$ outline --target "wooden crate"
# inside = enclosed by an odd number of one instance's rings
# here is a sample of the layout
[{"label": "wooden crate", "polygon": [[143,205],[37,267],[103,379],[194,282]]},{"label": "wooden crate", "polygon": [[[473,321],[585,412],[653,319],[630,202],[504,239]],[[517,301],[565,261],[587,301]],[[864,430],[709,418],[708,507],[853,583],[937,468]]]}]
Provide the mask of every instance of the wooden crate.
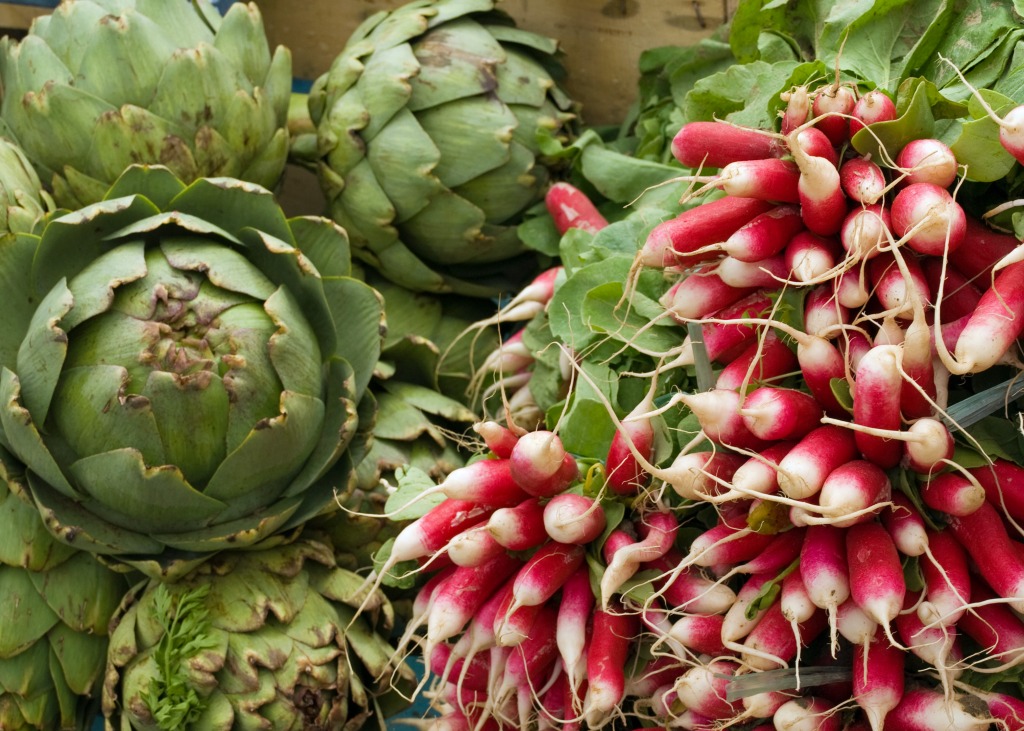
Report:
[{"label": "wooden crate", "polygon": [[[618,123],[635,98],[639,56],[643,50],[657,46],[690,44],[708,35],[725,21],[738,0],[504,0],[498,5],[512,16],[521,27],[557,38],[564,51],[568,77],[565,88],[583,105],[583,117],[587,124]],[[404,4],[405,0],[309,0],[299,3],[294,0],[258,0],[272,42],[292,48],[296,77],[311,80],[325,72],[355,27],[372,13]]]}]

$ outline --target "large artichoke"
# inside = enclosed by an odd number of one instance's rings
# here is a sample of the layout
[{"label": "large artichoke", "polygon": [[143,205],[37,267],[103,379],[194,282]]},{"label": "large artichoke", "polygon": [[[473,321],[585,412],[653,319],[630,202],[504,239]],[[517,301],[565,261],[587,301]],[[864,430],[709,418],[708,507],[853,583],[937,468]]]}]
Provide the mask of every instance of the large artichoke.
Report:
[{"label": "large artichoke", "polygon": [[24,474],[5,471],[0,463],[0,665],[0,729],[6,731],[83,729],[89,708],[97,703],[106,660],[108,622],[128,587],[124,577],[103,566],[91,555],[56,542],[47,532],[30,500],[22,499]]},{"label": "large artichoke", "polygon": [[175,577],[222,548],[248,545],[301,524],[347,487],[354,471],[348,447],[360,423],[357,410],[379,356],[383,322],[380,294],[351,275],[345,232],[325,218],[286,218],[268,190],[233,179],[202,179],[186,186],[163,167],[131,167],[114,185],[107,200],[50,220],[41,234],[0,239],[0,271],[22,273],[4,294],[5,311],[0,330],[0,443],[28,466],[28,487],[50,530],[62,540],[157,575]]},{"label": "large artichoke", "polygon": [[114,619],[103,699],[108,731],[200,729],[211,731],[242,729],[343,731],[362,728],[372,714],[383,728],[380,698],[395,683],[409,685],[411,670],[395,661],[395,651],[384,636],[393,617],[387,599],[379,591],[367,601],[365,613],[355,616],[366,595],[363,577],[335,566],[330,544],[304,538],[295,543],[263,550],[224,552],[173,585],[154,581],[127,597],[122,611]]},{"label": "large artichoke", "polygon": [[38,18],[23,41],[5,39],[0,49],[0,80],[3,88],[2,117],[13,137],[19,142],[60,205],[71,209],[100,200],[125,168],[132,163],[164,164],[186,183],[205,176],[232,176],[273,188],[283,173],[288,147],[286,120],[292,80],[290,51],[282,47],[271,53],[256,4],[233,4],[223,18],[207,0],[66,0],[52,14]]},{"label": "large artichoke", "polygon": [[508,16],[494,9],[494,0],[417,0],[393,11],[374,14],[357,29],[328,71],[315,82],[309,97],[310,114],[317,128],[320,179],[333,217],[346,228],[356,248],[355,254],[397,283],[415,290],[485,295],[519,284],[513,260],[525,250],[515,230],[524,210],[539,200],[550,174],[539,156],[541,136],[562,134],[570,118],[570,101],[551,75],[557,72],[556,41],[516,28]]}]

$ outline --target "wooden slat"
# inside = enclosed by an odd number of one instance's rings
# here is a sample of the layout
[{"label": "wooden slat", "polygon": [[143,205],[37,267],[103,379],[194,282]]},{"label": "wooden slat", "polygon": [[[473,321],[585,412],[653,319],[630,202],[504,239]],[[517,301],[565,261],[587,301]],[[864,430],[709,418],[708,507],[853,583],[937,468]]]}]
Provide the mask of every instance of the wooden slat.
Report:
[{"label": "wooden slat", "polygon": [[[689,44],[707,36],[721,25],[737,0],[504,0],[498,6],[510,14],[521,27],[560,39],[569,75],[565,88],[582,104],[585,121],[590,124],[617,123],[635,98],[639,56],[643,50],[659,46]],[[292,49],[296,76],[312,80],[326,71],[358,23],[378,10],[396,8],[406,0],[308,0],[299,4],[293,0],[258,0],[273,44],[285,44]]]},{"label": "wooden slat", "polygon": [[22,31],[27,30],[33,19],[38,16],[50,12],[50,8],[39,6],[34,6],[11,3],[0,3],[0,28],[3,32],[10,31]]}]

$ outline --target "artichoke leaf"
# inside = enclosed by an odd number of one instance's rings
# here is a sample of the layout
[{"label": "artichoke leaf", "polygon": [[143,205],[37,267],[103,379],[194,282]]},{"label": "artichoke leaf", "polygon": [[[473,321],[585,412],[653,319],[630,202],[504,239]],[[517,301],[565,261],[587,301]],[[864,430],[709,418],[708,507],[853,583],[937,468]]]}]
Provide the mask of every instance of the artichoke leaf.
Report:
[{"label": "artichoke leaf", "polygon": [[461,402],[446,396],[431,388],[410,383],[387,381],[381,385],[389,394],[428,414],[439,416],[452,421],[458,421],[471,423],[478,420],[479,416]]},{"label": "artichoke leaf", "polygon": [[210,222],[240,238],[244,229],[255,229],[294,246],[295,240],[286,218],[271,192],[262,186],[234,179],[218,178],[202,178],[188,185],[170,204],[177,210]]},{"label": "artichoke leaf", "polygon": [[132,165],[125,169],[105,194],[104,199],[112,199],[139,194],[149,200],[157,210],[167,210],[171,200],[185,188],[184,184],[168,167],[161,165]]},{"label": "artichoke leaf", "polygon": [[[36,292],[46,293],[63,278],[70,279],[112,246],[106,239],[109,235],[143,218],[160,213],[153,203],[140,194],[127,197],[108,199],[56,218],[49,222],[46,228],[46,236],[40,240],[38,252],[33,262],[31,279]],[[82,235],[83,230],[89,230],[92,235],[86,237]]]},{"label": "artichoke leaf", "polygon": [[410,101],[412,90],[408,81],[419,72],[419,64],[411,48],[406,43],[381,51],[374,54],[367,60],[354,89],[359,94],[368,118],[366,125],[360,129],[363,140],[373,140]]},{"label": "artichoke leaf", "polygon": [[188,47],[197,43],[214,43],[215,33],[220,22],[220,13],[206,0],[200,2],[178,3],[167,3],[161,0],[136,0],[133,4],[139,12],[154,20],[177,47],[182,48]]},{"label": "artichoke leaf", "polygon": [[329,167],[339,175],[346,178],[353,169],[366,158],[366,144],[359,133],[370,123],[369,113],[359,92],[355,87],[345,92],[327,111],[327,118],[317,132],[317,148],[320,155],[326,157]]},{"label": "artichoke leaf", "polygon": [[[282,577],[274,573],[270,567],[265,568],[255,562],[236,562],[231,568],[230,579],[222,581],[209,581],[210,592],[205,603],[210,612],[211,626],[233,634],[253,633],[270,621],[270,614],[281,623],[290,623],[308,599],[308,579],[303,571],[293,576]],[[269,667],[280,660],[267,660]]]},{"label": "artichoke leaf", "polygon": [[411,80],[412,94],[408,107],[416,113],[458,100],[480,95],[501,94],[495,68],[505,61],[505,50],[483,26],[469,18],[460,18],[445,25],[443,29],[430,32],[414,41],[415,56],[420,65],[420,74]]},{"label": "artichoke leaf", "polygon": [[[74,84],[81,89],[118,107],[125,105],[146,106],[175,48],[166,31],[144,15],[137,13],[126,13],[119,16],[107,15],[90,27],[89,42],[77,62]],[[119,59],[116,72],[111,72],[111,58]]]},{"label": "artichoke leaf", "polygon": [[441,301],[436,297],[426,293],[411,291],[378,276],[367,278],[367,282],[382,294],[385,305],[385,318],[387,322],[387,331],[383,347],[383,351],[410,338],[429,337],[443,316],[443,306]]},{"label": "artichoke leaf", "polygon": [[[310,397],[319,398],[323,391],[322,358],[318,339],[297,302],[285,288],[278,288],[264,303],[264,309],[278,330],[268,340],[269,359],[284,389]],[[366,318],[354,318],[356,322],[362,322]]]},{"label": "artichoke leaf", "polygon": [[366,158],[373,171],[373,178],[394,207],[394,214],[398,222],[406,220],[424,209],[444,188],[434,171],[441,163],[441,154],[434,139],[430,136],[410,110],[403,109],[374,137],[368,140]]},{"label": "artichoke leaf", "polygon": [[213,44],[233,65],[240,69],[252,86],[260,86],[271,64],[271,54],[269,44],[266,40],[266,32],[260,11],[256,5],[244,3],[230,6],[220,22]]},{"label": "artichoke leaf", "polygon": [[220,462],[205,488],[204,495],[226,502],[227,508],[220,520],[233,520],[283,494],[285,489],[301,472],[320,441],[326,421],[325,403],[320,399],[284,390],[281,395],[280,415],[258,422],[243,442]]},{"label": "artichoke leaf", "polygon": [[439,3],[413,3],[399,12],[392,12],[378,19],[369,32],[363,35],[358,28],[353,38],[361,39],[365,38],[369,43],[358,43],[354,46],[346,46],[345,51],[365,55],[373,51],[385,50],[407,42],[411,39],[421,35],[428,29],[431,16],[437,15]]},{"label": "artichoke leaf", "polygon": [[411,441],[425,434],[428,435],[440,444],[444,441],[444,436],[423,412],[421,409],[397,396],[387,393],[377,394],[379,410],[374,432],[375,439],[385,439],[403,441]]},{"label": "artichoke leaf", "polygon": [[55,626],[60,623],[60,619],[38,593],[30,577],[30,572],[14,567],[0,566],[0,594],[4,599],[0,604],[0,658],[6,659],[17,655],[42,638]]},{"label": "artichoke leaf", "polygon": [[351,441],[360,422],[352,394],[354,374],[349,363],[339,359],[330,359],[328,363],[328,371],[325,378],[326,388],[324,416],[317,444],[306,460],[301,472],[295,475],[283,495],[288,496],[300,495],[321,479],[343,454]]},{"label": "artichoke leaf", "polygon": [[[302,501],[297,498],[286,498],[266,507],[258,516],[249,515],[240,519],[216,524],[206,528],[196,529],[174,534],[153,534],[153,539],[167,546],[189,553],[203,553],[250,546],[280,532],[300,507]],[[181,576],[196,565],[189,566],[183,563],[180,571],[176,570],[167,574],[170,580]],[[139,563],[134,562],[130,564],[143,569]],[[150,576],[155,575],[147,571]]]},{"label": "artichoke leaf", "polygon": [[20,383],[18,377],[5,367],[0,374],[0,424],[9,449],[34,472],[60,492],[68,496],[78,496],[78,492],[66,479],[60,467],[45,445],[29,411],[20,404]]},{"label": "artichoke leaf", "polygon": [[105,636],[88,634],[72,629],[66,625],[58,624],[52,631],[49,638],[54,657],[59,664],[61,674],[75,695],[88,695],[94,690],[102,673],[106,658],[107,643]]},{"label": "artichoke leaf", "polygon": [[445,187],[454,188],[506,163],[510,157],[509,144],[519,121],[507,106],[496,95],[456,100],[418,113],[417,120],[441,153],[440,161],[433,171]]},{"label": "artichoke leaf", "polygon": [[128,283],[139,280],[147,274],[147,268],[144,243],[140,240],[127,242],[102,254],[87,264],[66,284],[71,294],[72,306],[59,323],[65,332],[69,332],[83,322],[109,310],[113,304],[116,289]]},{"label": "artichoke leaf", "polygon": [[407,679],[413,676],[412,669],[404,663],[395,668],[393,659],[395,651],[380,634],[374,632],[364,616],[356,616],[354,610],[346,606],[342,606],[337,608],[340,621],[346,628],[345,637],[347,643],[367,669],[371,678],[378,678],[391,670],[397,670],[397,676]]},{"label": "artichoke leaf", "polygon": [[228,506],[220,500],[198,491],[189,484],[180,470],[174,465],[147,466],[136,449],[122,448],[85,457],[69,465],[69,471],[76,481],[96,502],[88,507],[100,517],[121,529],[142,534],[177,532],[187,526],[206,525],[223,513]]},{"label": "artichoke leaf", "polygon": [[98,636],[106,636],[108,621],[124,595],[126,587],[125,578],[103,566],[90,553],[79,552],[59,566],[47,572],[31,572],[31,579],[38,593],[61,619],[62,623],[75,632]]},{"label": "artichoke leaf", "polygon": [[[501,64],[496,70],[499,98],[508,105],[522,105],[540,108],[544,104],[554,83],[541,63],[529,55],[506,45],[504,49],[506,53],[505,63]],[[488,31],[494,31],[491,26]]]},{"label": "artichoke leaf", "polygon": [[7,478],[0,472],[0,524],[6,527],[0,534],[0,564],[19,567],[35,572],[47,571],[61,564],[76,552],[73,549],[55,540],[45,529],[38,517],[38,513],[29,500],[23,499],[10,491],[5,484]]},{"label": "artichoke leaf", "polygon": [[26,234],[17,235],[0,236],[0,289],[3,293],[4,327],[0,329],[0,366],[13,367],[16,362],[17,353],[24,336],[25,329],[38,305],[38,298],[30,286],[30,278],[24,274],[31,270],[31,263],[38,246],[39,238]]},{"label": "artichoke leaf", "polygon": [[218,287],[233,292],[237,292],[259,300],[265,300],[275,293],[275,286],[265,274],[258,269],[239,251],[213,242],[191,237],[165,238],[160,241],[160,248],[171,267],[180,270],[202,272],[209,281]]},{"label": "artichoke leaf", "polygon": [[364,283],[353,278],[331,278],[324,280],[323,285],[327,304],[330,309],[333,323],[337,333],[333,352],[340,356],[355,369],[355,378],[352,386],[354,398],[358,401],[366,391],[375,364],[380,356],[382,340],[386,329],[384,311],[385,306],[379,293]]},{"label": "artichoke leaf", "polygon": [[283,127],[276,130],[268,142],[260,147],[256,154],[244,167],[240,173],[240,177],[246,180],[251,180],[267,188],[273,188],[283,177],[288,160],[289,138],[287,130]]},{"label": "artichoke leaf", "polygon": [[73,209],[82,207],[91,202],[103,200],[107,190],[107,184],[70,166],[66,166],[59,174],[54,174],[52,178],[53,197],[56,201],[60,201],[65,208]]},{"label": "artichoke leaf", "polygon": [[129,378],[122,367],[98,365],[65,369],[61,376],[52,410],[52,424],[77,455],[93,455],[117,449],[135,449],[146,464],[161,465],[169,462],[152,409],[142,399],[125,397]]},{"label": "artichoke leaf", "polygon": [[429,22],[429,27],[433,28],[456,18],[474,13],[486,13],[495,10],[495,0],[440,0],[431,4],[434,13]]},{"label": "artichoke leaf", "polygon": [[510,221],[534,203],[541,186],[536,174],[547,176],[546,170],[535,165],[535,160],[532,151],[513,141],[510,145],[510,158],[508,162],[496,169],[483,174],[454,189],[455,193],[483,211],[487,222],[491,224],[500,224]]},{"label": "artichoke leaf", "polygon": [[0,663],[0,688],[10,694],[0,706],[0,725],[17,729],[29,728],[36,729],[74,728],[75,720],[74,714],[75,698],[60,675],[52,675],[49,645],[44,641],[35,644],[22,653]]},{"label": "artichoke leaf", "polygon": [[[81,32],[81,27],[95,27],[108,12],[96,3],[77,3],[56,9],[48,15],[37,18],[34,22],[32,33],[10,49],[4,49],[3,57],[13,59],[18,73],[12,85],[4,92],[19,97],[27,91],[41,88],[48,80],[70,84],[74,81],[74,69],[79,68],[83,56],[91,47],[91,38]],[[59,57],[54,49],[61,49]]]},{"label": "artichoke leaf", "polygon": [[103,181],[115,180],[130,165],[139,161],[159,162],[184,179],[194,179],[200,172],[192,153],[185,143],[191,135],[186,127],[164,118],[141,106],[124,105],[115,112],[111,112],[98,118],[91,132],[93,136],[93,145],[83,170],[89,171],[91,177]]},{"label": "artichoke leaf", "polygon": [[289,219],[289,224],[302,252],[314,265],[322,277],[352,277],[351,253],[347,231],[333,221],[324,217],[302,216]]},{"label": "artichoke leaf", "polygon": [[546,36],[509,24],[484,24],[488,31],[503,44],[507,51],[509,51],[508,45],[520,46],[538,53],[543,57],[555,55],[559,50],[558,41],[554,38]]},{"label": "artichoke leaf", "polygon": [[201,236],[215,236],[240,246],[242,242],[231,233],[215,224],[194,215],[175,210],[172,210],[144,218],[109,234],[106,240],[115,240],[138,236],[142,234],[151,234],[167,227],[174,226]]}]

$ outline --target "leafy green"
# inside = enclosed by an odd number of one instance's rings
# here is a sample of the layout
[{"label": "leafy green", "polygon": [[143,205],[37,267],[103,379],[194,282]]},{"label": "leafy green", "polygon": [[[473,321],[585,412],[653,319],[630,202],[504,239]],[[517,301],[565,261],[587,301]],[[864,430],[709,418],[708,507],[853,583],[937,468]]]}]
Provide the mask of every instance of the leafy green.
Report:
[{"label": "leafy green", "polygon": [[156,671],[148,687],[141,694],[159,728],[168,731],[189,727],[198,720],[208,702],[196,690],[189,680],[186,662],[203,651],[216,646],[216,641],[210,634],[211,626],[205,601],[210,589],[209,584],[172,593],[167,584],[160,584],[154,593],[155,612],[164,631],[154,652]]}]

